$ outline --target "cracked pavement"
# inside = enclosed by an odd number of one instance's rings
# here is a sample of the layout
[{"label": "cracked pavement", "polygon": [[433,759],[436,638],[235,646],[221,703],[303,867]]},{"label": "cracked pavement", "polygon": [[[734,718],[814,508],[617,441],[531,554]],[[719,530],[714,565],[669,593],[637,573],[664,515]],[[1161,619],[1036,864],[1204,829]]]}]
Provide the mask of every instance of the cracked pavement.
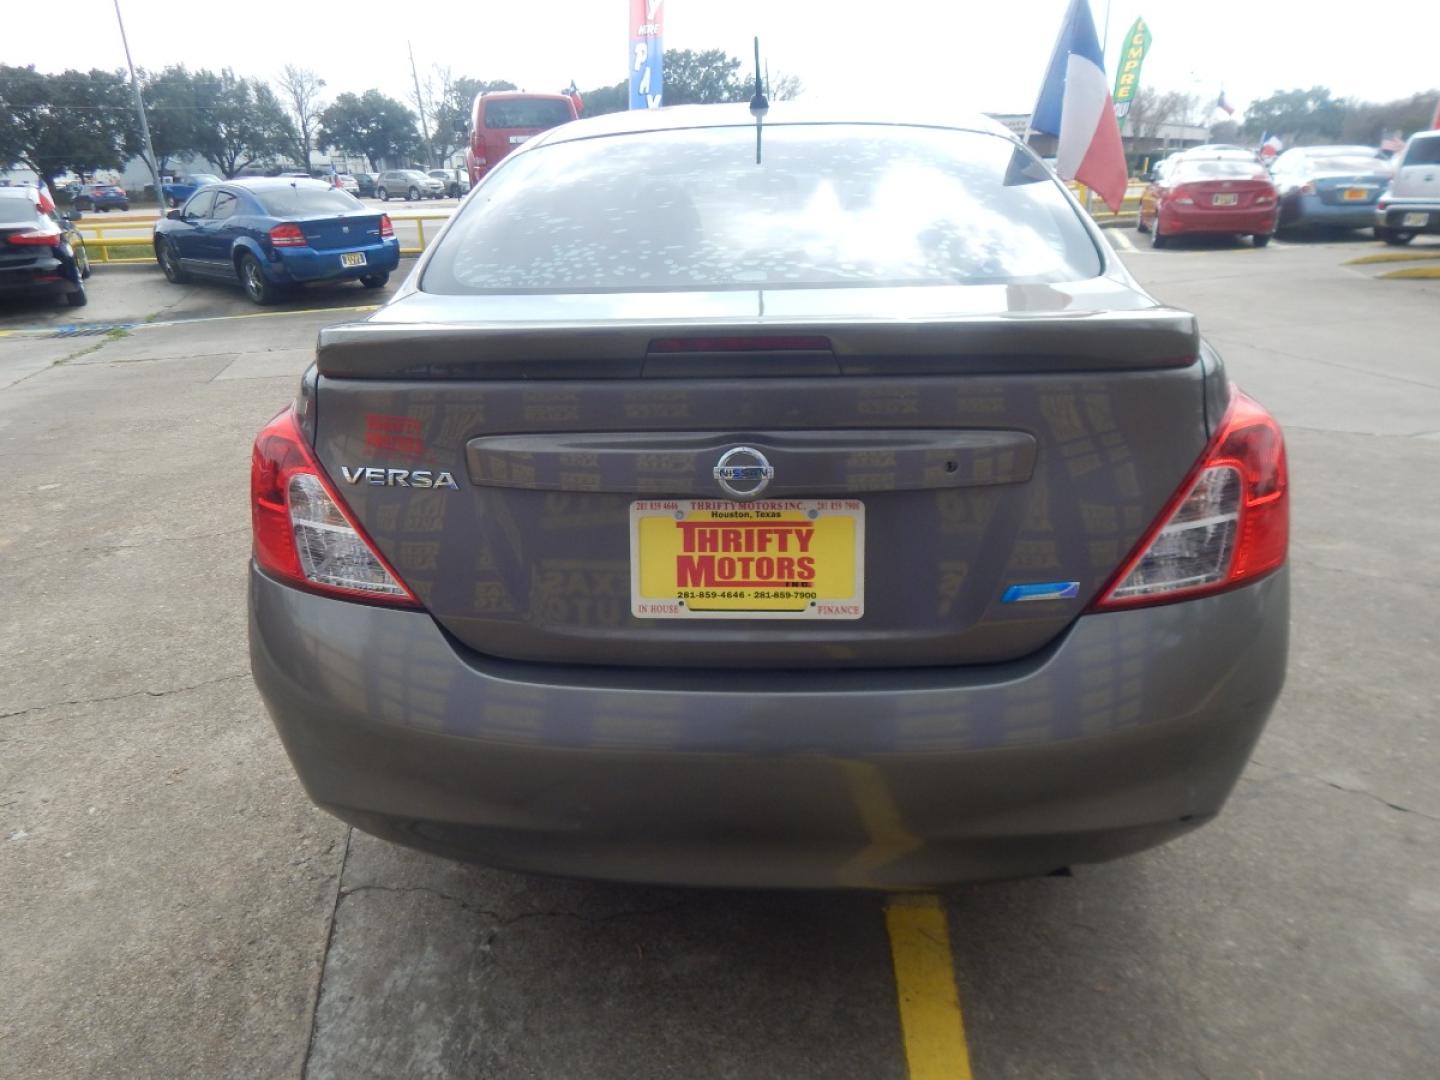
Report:
[{"label": "cracked pavement", "polygon": [[[905,1072],[880,897],[653,889],[541,879],[450,863],[351,832],[305,799],[248,678],[244,610],[249,445],[254,433],[289,397],[317,329],[350,311],[284,312],[268,318],[139,326],[122,336],[60,339],[4,331],[67,324],[75,312],[0,307],[0,457],[9,467],[8,509],[0,523],[0,1078],[239,1077],[901,1077]],[[944,898],[977,1078],[1414,1077],[1430,1075],[1440,1048],[1440,759],[1437,746],[1440,471],[1440,283],[1376,281],[1342,266],[1364,243],[1277,244],[1259,253],[1221,243],[1126,256],[1156,295],[1196,311],[1239,382],[1274,409],[1288,430],[1294,491],[1292,660],[1286,693],[1223,817],[1166,848],[1064,877],[955,889]],[[239,293],[208,285],[175,289],[150,270],[97,269],[86,322],[181,320],[254,313]],[[335,288],[288,306],[345,309],[369,298]]]}]

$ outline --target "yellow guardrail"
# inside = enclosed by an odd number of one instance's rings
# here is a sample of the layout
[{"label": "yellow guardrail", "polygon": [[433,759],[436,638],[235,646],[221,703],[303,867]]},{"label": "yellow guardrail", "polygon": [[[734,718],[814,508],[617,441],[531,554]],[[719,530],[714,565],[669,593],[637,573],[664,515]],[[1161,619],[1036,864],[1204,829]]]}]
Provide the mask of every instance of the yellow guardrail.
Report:
[{"label": "yellow guardrail", "polygon": [[[153,260],[153,227],[158,218],[149,216],[107,216],[102,224],[87,218],[76,224],[85,242],[87,252],[98,253],[98,257],[91,261],[101,265],[109,263],[132,263]],[[427,245],[425,222],[444,222],[451,216],[451,212],[417,212],[390,215],[392,223],[414,222],[418,244],[410,247],[402,246],[400,253],[403,257],[419,255]],[[109,235],[116,233],[128,233],[132,235],[120,236]],[[133,235],[137,230],[144,230],[144,235]]]}]

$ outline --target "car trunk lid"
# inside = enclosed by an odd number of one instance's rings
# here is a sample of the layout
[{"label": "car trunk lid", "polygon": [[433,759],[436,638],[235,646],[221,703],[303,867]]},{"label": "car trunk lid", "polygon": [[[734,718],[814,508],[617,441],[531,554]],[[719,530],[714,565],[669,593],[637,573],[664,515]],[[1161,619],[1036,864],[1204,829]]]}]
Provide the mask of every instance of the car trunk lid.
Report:
[{"label": "car trunk lid", "polygon": [[302,216],[291,219],[302,228],[308,247],[321,251],[353,248],[378,243],[380,238],[381,213],[357,213],[339,216],[329,215]]},{"label": "car trunk lid", "polygon": [[[907,666],[999,662],[1032,653],[1061,633],[1128,553],[1190,467],[1207,438],[1194,318],[1103,282],[900,291],[887,302],[864,289],[866,310],[887,309],[888,318],[844,317],[848,290],[563,298],[567,322],[544,318],[559,297],[406,297],[372,321],[325,330],[319,348],[316,450],[359,522],[436,619],[460,642],[480,652],[514,659],[588,664],[747,667]],[[732,532],[771,505],[796,545],[808,511],[851,513],[863,586],[861,602],[831,618],[739,615],[654,618],[636,614],[636,514],[697,515]],[[739,447],[762,455],[774,472],[759,500],[734,500],[717,484],[717,462]],[[740,538],[735,557],[755,555],[752,539]],[[631,305],[645,318],[614,317]]]}]

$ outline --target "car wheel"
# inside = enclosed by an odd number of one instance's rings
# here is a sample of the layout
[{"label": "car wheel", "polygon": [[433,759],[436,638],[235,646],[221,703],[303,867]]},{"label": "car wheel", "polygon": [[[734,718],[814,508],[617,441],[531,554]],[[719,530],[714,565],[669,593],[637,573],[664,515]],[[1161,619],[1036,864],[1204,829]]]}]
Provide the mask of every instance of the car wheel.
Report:
[{"label": "car wheel", "polygon": [[1253,245],[1257,248],[1261,248],[1267,246],[1270,242],[1272,238],[1272,234],[1253,234],[1252,239]]},{"label": "car wheel", "polygon": [[1377,237],[1389,245],[1396,246],[1408,245],[1415,237],[1417,233],[1413,231],[1396,230],[1387,228],[1376,228],[1375,232]]},{"label": "car wheel", "polygon": [[88,251],[82,245],[77,252],[77,261],[80,265],[81,269],[80,276],[82,280],[89,279],[93,271],[88,256]]},{"label": "car wheel", "polygon": [[418,189],[412,186],[407,190],[407,199],[410,201],[418,201],[419,197]]},{"label": "car wheel", "polygon": [[162,240],[155,244],[156,259],[168,281],[174,284],[184,284],[190,280],[190,276],[181,266],[173,247],[169,242]]},{"label": "car wheel", "polygon": [[374,197],[378,198],[381,202],[388,202],[389,196],[387,189],[383,187],[379,187],[375,191]]},{"label": "car wheel", "polygon": [[238,270],[240,279],[246,293],[253,302],[260,305],[268,305],[278,299],[279,291],[266,277],[260,263],[253,254],[246,252],[240,256]]},{"label": "car wheel", "polygon": [[361,276],[359,280],[364,287],[368,289],[376,289],[384,287],[388,283],[389,277],[389,272],[382,272],[380,273],[365,275]]},{"label": "car wheel", "polygon": [[68,306],[73,307],[84,307],[88,302],[88,297],[85,289],[82,283],[77,290],[66,294],[65,299]]},{"label": "car wheel", "polygon": [[1152,248],[1158,249],[1166,247],[1170,242],[1170,237],[1163,236],[1160,230],[1158,217],[1152,228],[1151,237],[1151,244]]},{"label": "car wheel", "polygon": [[1151,230],[1150,226],[1147,224],[1143,218],[1137,215],[1136,230],[1140,235],[1149,234]]}]

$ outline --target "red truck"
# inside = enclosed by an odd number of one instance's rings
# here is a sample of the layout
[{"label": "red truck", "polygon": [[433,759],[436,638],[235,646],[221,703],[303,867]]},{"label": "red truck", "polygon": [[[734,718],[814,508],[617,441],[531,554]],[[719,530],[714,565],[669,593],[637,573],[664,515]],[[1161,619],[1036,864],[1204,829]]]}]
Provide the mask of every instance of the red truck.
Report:
[{"label": "red truck", "polygon": [[581,106],[579,94],[537,94],[520,91],[492,91],[479,93],[474,100],[467,163],[472,188],[509,152],[528,139],[548,129],[578,118]]}]

